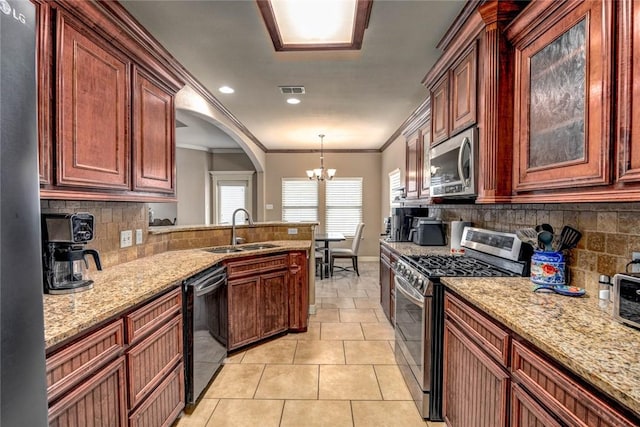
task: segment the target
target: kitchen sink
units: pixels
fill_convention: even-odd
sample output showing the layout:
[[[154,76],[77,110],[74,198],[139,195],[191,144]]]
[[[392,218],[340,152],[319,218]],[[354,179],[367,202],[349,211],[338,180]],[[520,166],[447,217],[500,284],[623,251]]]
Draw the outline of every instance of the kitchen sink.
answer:
[[[216,247],[218,248],[214,248],[206,249],[206,251],[213,253],[221,254],[234,253],[243,251],[244,250],[240,248],[228,247]]]
[[[279,246],[276,245],[267,243],[263,243],[261,244],[253,244],[242,246],[243,251],[244,250],[256,250],[274,248]]]

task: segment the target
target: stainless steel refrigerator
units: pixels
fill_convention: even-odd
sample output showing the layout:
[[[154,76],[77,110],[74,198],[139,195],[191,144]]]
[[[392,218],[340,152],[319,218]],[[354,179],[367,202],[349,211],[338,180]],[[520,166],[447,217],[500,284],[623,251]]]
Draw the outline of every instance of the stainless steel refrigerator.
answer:
[[[47,425],[47,412],[41,259],[39,185],[37,155],[36,63],[35,58],[36,13],[34,4],[27,0],[0,0],[0,339],[0,375],[0,423],[2,427]]]

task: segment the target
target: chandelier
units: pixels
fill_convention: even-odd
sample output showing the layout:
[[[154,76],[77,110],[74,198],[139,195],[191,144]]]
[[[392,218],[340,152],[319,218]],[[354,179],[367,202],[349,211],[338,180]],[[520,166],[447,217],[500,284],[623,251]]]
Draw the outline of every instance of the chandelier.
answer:
[[[336,172],[336,169],[325,169],[323,161],[324,161],[323,148],[323,140],[325,136],[323,133],[317,136],[319,136],[321,140],[320,165],[320,167],[312,170],[306,170],[306,173],[309,179],[311,180],[315,179],[319,181],[327,180],[331,180],[334,176]]]

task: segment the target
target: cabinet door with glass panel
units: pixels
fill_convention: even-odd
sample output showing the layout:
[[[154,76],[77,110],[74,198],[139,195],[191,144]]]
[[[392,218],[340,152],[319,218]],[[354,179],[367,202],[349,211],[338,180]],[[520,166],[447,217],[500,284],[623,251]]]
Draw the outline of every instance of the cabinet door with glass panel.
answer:
[[[558,2],[551,0],[533,2],[512,24],[506,33],[515,47],[516,78],[515,82],[514,189],[517,193],[531,191],[593,186],[609,184],[611,62],[613,54],[611,45],[612,35],[611,15],[613,2],[603,0]]]

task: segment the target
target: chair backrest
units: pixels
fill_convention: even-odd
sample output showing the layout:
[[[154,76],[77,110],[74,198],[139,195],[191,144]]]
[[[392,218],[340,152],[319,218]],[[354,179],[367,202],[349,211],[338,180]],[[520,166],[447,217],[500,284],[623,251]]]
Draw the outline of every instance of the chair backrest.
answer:
[[[357,226],[355,234],[353,239],[352,246],[352,250],[354,255],[358,254],[359,247],[362,235],[363,230],[365,225],[364,223],[359,223]]]

